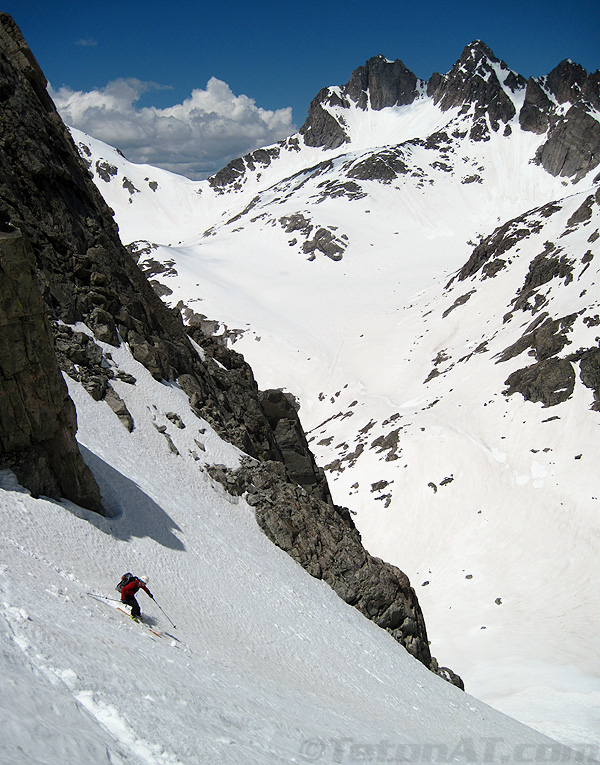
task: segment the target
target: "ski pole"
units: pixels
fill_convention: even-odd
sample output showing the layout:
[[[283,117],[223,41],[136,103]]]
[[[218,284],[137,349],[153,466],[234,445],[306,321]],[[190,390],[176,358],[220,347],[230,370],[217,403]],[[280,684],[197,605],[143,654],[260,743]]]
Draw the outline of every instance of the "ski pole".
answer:
[[[121,603],[122,601],[118,599],[108,597],[93,593],[88,592],[87,594],[95,598],[100,598],[114,602]]]
[[[152,597],[155,603],[173,627],[174,628],[176,629],[176,626],[171,620],[158,603],[154,597]]]

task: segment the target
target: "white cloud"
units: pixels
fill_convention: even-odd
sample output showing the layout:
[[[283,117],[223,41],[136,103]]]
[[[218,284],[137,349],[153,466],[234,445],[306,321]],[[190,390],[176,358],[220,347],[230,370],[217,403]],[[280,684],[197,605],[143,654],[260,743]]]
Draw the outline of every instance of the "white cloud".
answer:
[[[294,132],[291,107],[270,111],[257,107],[254,100],[245,95],[236,96],[226,83],[212,77],[204,90],[196,88],[183,103],[162,109],[151,107],[136,108],[136,103],[144,92],[164,87],[132,78],[112,81],[103,88],[86,92],[63,87],[55,90],[49,85],[49,91],[64,122],[121,150],[131,161],[152,164],[195,179],[207,177],[235,158],[255,149],[278,141]]]

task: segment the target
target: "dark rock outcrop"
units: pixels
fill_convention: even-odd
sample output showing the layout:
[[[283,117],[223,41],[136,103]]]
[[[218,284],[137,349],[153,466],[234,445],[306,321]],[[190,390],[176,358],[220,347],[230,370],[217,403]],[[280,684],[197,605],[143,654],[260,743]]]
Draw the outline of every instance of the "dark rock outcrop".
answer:
[[[566,285],[573,279],[573,263],[568,257],[556,250],[551,244],[545,251],[539,254],[532,259],[523,285],[518,292],[513,304],[515,310],[537,310],[546,300],[537,293],[540,287],[557,278],[563,279]]]
[[[303,138],[306,145],[326,149],[336,149],[350,140],[341,123],[324,107],[328,104],[347,106],[334,94],[327,88],[323,88],[311,102],[307,119],[299,131]]]
[[[192,408],[228,440],[249,455],[258,459],[284,461],[275,437],[259,401],[259,390],[251,369],[240,354],[228,348],[220,337],[208,336],[201,325],[188,328],[191,337],[202,347],[206,357],[205,363],[193,374],[185,374],[178,377],[178,382],[189,397]]]
[[[405,162],[405,158],[404,151],[399,147],[387,148],[375,153],[370,154],[353,165],[347,173],[347,177],[359,180],[377,180],[385,183],[389,183],[400,175],[408,173],[409,169]]]
[[[311,259],[315,257],[314,254],[317,250],[332,260],[337,261],[342,259],[346,244],[340,240],[328,229],[321,227],[314,233],[313,238],[304,242],[302,246],[302,251],[306,254],[311,255]]]
[[[535,320],[522,337],[516,342],[503,351],[499,356],[498,361],[503,362],[519,355],[529,348],[538,361],[543,361],[559,353],[569,344],[568,333],[571,329],[577,315],[575,314],[555,320],[548,318],[543,314],[538,319],[546,319],[542,321]]]
[[[292,394],[286,393],[279,388],[259,392],[259,401],[281,452],[282,458],[290,477],[293,481],[329,504],[333,504],[324,471],[316,465],[298,416],[299,406]]]
[[[517,370],[510,375],[505,382],[508,387],[505,391],[505,395],[511,395],[518,391],[527,401],[542,403],[544,407],[549,407],[566,401],[573,393],[575,382],[575,374],[572,363],[566,359],[550,358],[536,364]]]
[[[550,72],[546,78],[546,86],[560,104],[573,103],[578,100],[582,92],[583,86],[587,79],[587,73],[580,65],[568,60],[563,60]]]
[[[377,111],[390,106],[405,105],[412,103],[418,97],[417,78],[400,60],[389,61],[380,55],[368,60],[365,65],[354,70],[349,81],[343,88],[343,93],[363,109],[369,107]]]
[[[279,463],[264,463],[259,465],[249,464],[234,472],[218,468],[211,470],[212,477],[224,484],[230,493],[246,496],[248,503],[254,506],[258,523],[268,537],[302,566],[311,575],[328,583],[343,600],[387,631],[415,657],[433,671],[458,687],[463,688],[462,680],[449,669],[440,667],[430,653],[424,619],[416,595],[405,574],[395,567],[369,555],[365,550],[349,513],[345,508],[333,507],[289,480],[284,466]]]
[[[573,178],[574,183],[600,164],[600,123],[583,106],[576,104],[568,110],[564,117],[558,120],[549,133],[548,139],[537,153],[536,160],[550,175]]]
[[[545,78],[539,80],[560,105],[570,105],[565,114],[559,113],[540,86],[528,88],[521,115],[523,129],[540,133],[548,130],[547,140],[540,148],[535,158],[551,175],[572,178],[575,183],[600,163],[600,124],[594,115],[600,108],[600,71],[588,75],[582,67],[570,61],[563,61]]]
[[[472,141],[486,141],[490,139],[489,126],[495,133],[500,129],[501,123],[505,125],[504,132],[509,135],[511,127],[506,124],[516,115],[515,106],[507,91],[513,92],[525,86],[525,79],[511,71],[504,62],[499,60],[485,44],[478,39],[464,49],[460,58],[447,75],[433,74],[427,85],[427,93],[443,111],[461,106],[461,114],[472,112],[469,136]]]
[[[270,163],[280,155],[280,146],[273,146],[268,148],[262,148],[241,157],[233,160],[220,170],[208,179],[209,185],[219,193],[223,193],[226,191],[238,190],[242,188],[242,182],[248,169],[253,172],[256,168],[264,168],[270,165]]]
[[[531,77],[527,84],[524,101],[519,114],[519,122],[522,130],[539,134],[543,134],[548,129],[550,122],[550,115],[553,107],[552,103],[538,82]]]
[[[88,509],[103,513],[99,489],[89,469],[82,459],[75,437],[77,425],[75,408],[69,396],[52,347],[52,337],[39,290],[32,251],[21,233],[4,224],[0,237],[0,281],[2,288],[0,304],[0,466],[14,471],[21,484],[30,490],[33,496],[45,495],[57,499],[65,497]]]
[[[579,105],[585,110],[587,106],[592,105],[597,109],[599,96],[597,87],[598,73],[589,76],[582,67],[570,61],[563,61],[545,77],[537,79],[530,78],[527,84],[524,102],[519,115],[521,129],[540,134],[561,124],[563,120],[557,116],[556,102],[561,105],[568,104],[572,106]],[[551,168],[553,163],[548,157],[552,152],[551,147],[545,152],[544,161],[549,164],[548,171],[556,175]],[[558,142],[560,133],[558,138],[554,138],[552,142]]]

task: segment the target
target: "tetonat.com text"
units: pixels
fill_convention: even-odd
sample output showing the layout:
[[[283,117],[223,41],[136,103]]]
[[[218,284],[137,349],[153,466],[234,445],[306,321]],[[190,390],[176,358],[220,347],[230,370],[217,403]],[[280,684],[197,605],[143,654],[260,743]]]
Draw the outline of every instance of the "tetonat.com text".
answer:
[[[455,744],[437,743],[397,743],[386,740],[375,743],[365,743],[349,738],[315,738],[302,741],[299,751],[299,762],[328,763],[408,763],[415,765],[427,763],[502,763],[506,764],[521,763],[597,763],[600,747],[593,745],[576,748],[571,748],[559,743],[540,744],[509,742],[501,738],[485,738],[481,739],[461,738]]]

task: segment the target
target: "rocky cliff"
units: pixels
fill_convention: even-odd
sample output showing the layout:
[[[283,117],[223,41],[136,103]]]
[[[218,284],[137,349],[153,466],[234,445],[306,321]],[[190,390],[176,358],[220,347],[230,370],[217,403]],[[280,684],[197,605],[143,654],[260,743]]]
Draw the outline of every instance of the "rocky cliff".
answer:
[[[448,671],[440,671],[429,650],[424,620],[407,578],[396,569],[367,555],[347,511],[334,507],[322,472],[316,468],[291,400],[278,392],[259,393],[251,371],[240,356],[196,326],[187,329],[203,350],[200,355],[185,331],[179,311],[170,311],[150,287],[131,254],[121,245],[111,211],[101,198],[45,90],[46,81],[11,17],[0,13],[0,143],[0,204],[5,227],[18,227],[30,242],[42,299],[37,312],[39,325],[45,315],[53,325],[56,352],[48,342],[39,355],[28,355],[28,367],[23,369],[22,408],[18,415],[25,431],[31,430],[30,440],[16,444],[25,460],[32,458],[43,435],[28,426],[36,410],[28,395],[29,383],[40,367],[57,372],[49,385],[49,401],[65,414],[49,437],[55,448],[53,469],[57,492],[69,497],[56,462],[72,463],[74,411],[60,384],[54,354],[64,372],[80,382],[94,399],[105,399],[129,431],[136,426],[110,382],[123,375],[97,341],[114,347],[126,341],[134,357],[159,380],[175,380],[188,395],[193,410],[252,458],[252,464],[235,476],[216,468],[212,471],[232,493],[249,492],[260,524],[274,543],[283,548],[313,575],[328,581],[343,598],[386,629],[420,661],[460,686],[461,680]],[[20,271],[26,255],[13,247],[6,249],[6,273]],[[92,486],[86,506],[98,507]]]
[[[13,469],[20,482],[35,496],[44,495],[58,499],[63,496],[89,509],[102,512],[100,494],[91,472],[82,459],[75,437],[76,413],[58,366],[52,343],[52,337],[40,294],[32,251],[20,232],[5,223],[0,232],[0,281],[2,288],[0,304],[0,467]]]

